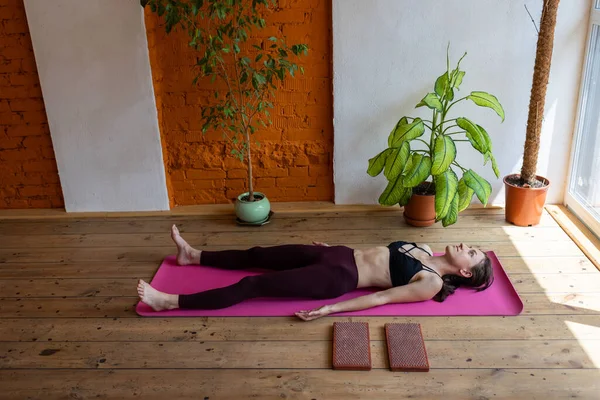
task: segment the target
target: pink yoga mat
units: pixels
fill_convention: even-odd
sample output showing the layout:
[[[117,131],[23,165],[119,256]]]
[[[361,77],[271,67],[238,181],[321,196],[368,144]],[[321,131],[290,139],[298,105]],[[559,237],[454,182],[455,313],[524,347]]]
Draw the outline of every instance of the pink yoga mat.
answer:
[[[493,264],[495,281],[487,290],[480,292],[460,288],[442,303],[431,300],[423,302],[402,304],[389,304],[365,310],[333,314],[340,316],[463,316],[519,315],[524,305],[494,253],[487,252]],[[275,299],[261,298],[248,300],[228,308],[217,310],[175,310],[156,312],[140,301],[135,309],[139,315],[151,317],[206,316],[291,316],[299,310],[307,310],[374,292],[369,289],[360,289],[334,299],[322,300],[288,299]],[[150,284],[158,290],[175,294],[188,294],[229,285],[235,283],[245,276],[258,274],[263,272],[245,270],[231,271],[202,266],[176,266],[174,256],[169,256],[164,260]]]

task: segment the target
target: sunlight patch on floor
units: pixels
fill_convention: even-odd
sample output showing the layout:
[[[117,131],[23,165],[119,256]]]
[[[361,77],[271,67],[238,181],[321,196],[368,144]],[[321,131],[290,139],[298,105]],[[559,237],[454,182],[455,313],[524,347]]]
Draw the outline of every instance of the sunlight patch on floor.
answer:
[[[573,310],[573,314],[586,313],[590,311],[596,312],[600,312],[600,294],[596,293],[555,293],[553,294],[548,294],[547,298],[549,301],[558,305],[562,305],[564,307],[556,307],[565,314],[567,314],[564,310],[565,305],[568,309]]]
[[[600,311],[600,294],[597,289],[600,285],[600,277],[595,270],[582,266],[590,263],[585,261],[585,255],[581,250],[562,230],[552,229],[556,224],[550,224],[547,229],[529,228],[525,227],[516,228],[510,225],[502,228],[510,242],[511,250],[515,251],[519,259],[515,264],[520,263],[521,272],[524,265],[532,275],[517,273],[510,276],[511,281],[521,287],[523,292],[544,292],[545,300],[539,297],[525,304],[525,310],[534,313],[538,307],[542,309],[552,302],[552,307],[558,314],[578,314]]]
[[[600,369],[600,347],[597,340],[583,340],[592,337],[600,339],[600,327],[587,325],[565,320],[567,326],[576,340],[578,340],[579,344],[595,367]]]

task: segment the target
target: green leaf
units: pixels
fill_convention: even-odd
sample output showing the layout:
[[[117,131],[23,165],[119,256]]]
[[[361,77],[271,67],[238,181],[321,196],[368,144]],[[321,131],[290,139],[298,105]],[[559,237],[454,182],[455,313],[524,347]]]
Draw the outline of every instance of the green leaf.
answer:
[[[370,176],[374,177],[380,174],[384,167],[388,156],[390,155],[393,149],[386,149],[368,161],[368,167],[367,172]]]
[[[393,147],[392,146],[394,135],[399,125],[409,124],[408,123],[407,117],[402,117],[395,126],[393,130],[391,132],[388,138],[388,146],[391,147]]]
[[[459,198],[458,205],[458,212],[461,212],[466,209],[470,205],[471,201],[474,191],[465,184],[464,176],[458,181],[458,194]]]
[[[410,146],[409,142],[404,142],[400,148],[393,149],[391,153],[387,158],[385,165],[385,169],[384,174],[387,179],[390,180],[395,178],[402,173],[405,166],[409,158],[410,154]]]
[[[439,220],[445,217],[448,213],[458,189],[458,178],[452,169],[448,169],[443,174],[439,175],[435,178],[435,203],[436,219]]]
[[[449,86],[448,74],[445,72],[444,74],[437,78],[437,79],[434,86],[435,92],[439,97],[442,97],[446,91]]]
[[[192,11],[193,15],[196,16],[201,8],[203,7],[203,0],[195,0],[194,2],[193,0]]]
[[[489,151],[484,154],[484,166],[488,164],[486,163],[490,161],[490,155],[491,153]]]
[[[400,206],[406,206],[410,200],[412,196],[413,192],[412,188],[404,188],[404,192],[401,197],[398,203]]]
[[[308,45],[304,44],[296,44],[291,46],[291,49],[294,54],[298,56],[302,53],[305,55],[309,54],[308,53]]]
[[[452,71],[450,78],[450,84],[452,88],[458,89],[461,84],[464,77],[465,73],[464,71],[460,71],[456,69]]]
[[[429,93],[417,104],[415,108],[420,108],[418,107],[426,106],[431,109],[434,109],[440,112],[442,111],[443,107],[441,102],[436,93]]]
[[[434,88],[435,92],[441,99],[445,94],[444,100],[448,100],[452,101],[454,97],[454,93],[450,84],[447,71],[444,74],[437,78]]]
[[[466,135],[469,140],[474,148],[483,154],[484,154],[489,150],[487,146],[487,142],[483,134],[475,123],[466,118],[458,118],[456,122],[458,126],[466,131]]]
[[[438,175],[446,171],[449,167],[456,157],[456,147],[454,142],[449,136],[443,135],[439,135],[436,139],[434,143],[434,149],[433,160],[431,170],[431,175]]]
[[[505,114],[503,108],[496,97],[492,95],[485,92],[473,91],[467,98],[473,101],[477,105],[483,107],[487,107],[493,109],[502,119],[504,122]]]
[[[423,122],[420,118],[416,118],[411,124],[407,123],[399,125],[395,128],[394,136],[391,147],[400,147],[403,142],[412,140],[421,136],[425,131]]]
[[[164,14],[166,10],[164,4],[162,2],[158,2],[157,5],[157,11],[159,16],[165,15]],[[169,29],[168,26],[165,28]]]
[[[442,220],[443,227],[446,227],[453,224],[457,222],[458,216],[458,208],[459,196],[457,192],[450,204],[450,206],[446,215]]]
[[[378,200],[379,203],[386,206],[392,206],[398,203],[405,195],[406,188],[402,184],[402,175],[398,175],[396,178],[388,182],[388,184],[384,191],[380,196]]]
[[[411,159],[411,164],[410,168],[406,173],[402,182],[405,187],[414,187],[422,182],[430,175],[431,171],[431,158],[418,153],[413,153]]]
[[[413,159],[411,153],[411,155],[408,159],[403,169],[402,174],[405,175],[410,169],[411,171]]]
[[[470,169],[464,173],[463,177],[467,186],[473,190],[478,198],[482,204],[487,205],[488,200],[492,189],[490,184],[484,179],[472,170]]]
[[[491,159],[492,163],[492,168],[497,178],[501,177],[500,176],[500,172],[495,158],[491,152],[489,152],[489,155]]]
[[[491,152],[492,150],[492,142],[490,137],[489,136],[489,135],[485,129],[479,125],[477,125],[477,127],[481,133],[482,136],[486,145],[487,152]]]
[[[253,81],[255,81],[258,87],[259,86],[264,85],[266,82],[266,78],[262,75],[256,72],[253,75]]]
[[[202,132],[203,134],[207,132],[206,131],[210,128],[210,124],[211,123],[207,122],[203,124],[202,128]]]
[[[276,74],[281,81],[285,80],[284,79],[285,73],[285,69],[281,68],[278,70],[276,70]]]

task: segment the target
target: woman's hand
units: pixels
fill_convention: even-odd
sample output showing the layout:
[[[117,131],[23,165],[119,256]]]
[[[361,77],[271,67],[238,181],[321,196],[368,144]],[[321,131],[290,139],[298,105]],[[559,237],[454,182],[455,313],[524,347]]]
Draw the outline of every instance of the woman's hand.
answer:
[[[323,242],[312,241],[313,245],[319,246],[330,247],[329,245]]]
[[[295,313],[296,316],[305,321],[309,321],[323,317],[328,315],[332,312],[330,307],[326,305],[312,310],[303,310]]]

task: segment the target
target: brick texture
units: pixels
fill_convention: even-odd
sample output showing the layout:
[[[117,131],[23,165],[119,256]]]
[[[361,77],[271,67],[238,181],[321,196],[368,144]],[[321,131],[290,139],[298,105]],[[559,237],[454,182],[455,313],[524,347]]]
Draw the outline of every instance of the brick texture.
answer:
[[[331,46],[331,0],[280,0],[278,8],[266,16],[267,25],[264,30],[256,30],[248,42],[259,43],[271,36],[285,36],[289,43],[307,43],[310,53],[299,61],[305,68],[305,74],[285,81],[282,88],[277,93],[272,112],[273,125],[262,129],[253,136],[261,145],[253,147],[254,189],[265,193],[271,201],[329,201],[333,199],[333,132]],[[196,56],[187,46],[188,39],[184,33],[176,32],[166,35],[160,19],[147,10],[146,23],[150,55],[168,185],[172,205],[186,205],[212,203],[227,203],[246,190],[246,165],[230,155],[231,149],[218,133],[201,134],[201,108],[213,94],[214,87],[207,83],[192,86]]]
[[[38,76],[24,8],[23,0],[0,0],[0,208],[58,208],[64,206],[62,194]]]

